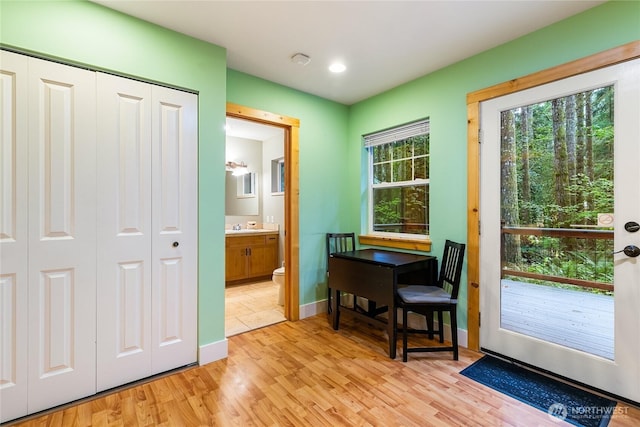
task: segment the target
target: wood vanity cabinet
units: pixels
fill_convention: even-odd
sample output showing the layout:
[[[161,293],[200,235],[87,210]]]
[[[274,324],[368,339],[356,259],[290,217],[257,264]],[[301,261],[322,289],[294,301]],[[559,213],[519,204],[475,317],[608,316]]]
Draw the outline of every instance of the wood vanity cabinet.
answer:
[[[270,277],[274,269],[278,268],[278,234],[255,234],[241,235],[227,235],[225,248],[226,260],[225,264],[226,276],[226,282],[244,281],[261,277]]]

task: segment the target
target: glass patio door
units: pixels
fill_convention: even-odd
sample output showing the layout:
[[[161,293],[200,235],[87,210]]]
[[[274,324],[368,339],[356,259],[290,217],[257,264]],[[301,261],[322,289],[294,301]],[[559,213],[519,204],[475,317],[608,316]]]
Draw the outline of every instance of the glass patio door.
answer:
[[[634,401],[640,401],[640,270],[640,153],[640,60],[635,60],[483,102],[481,108],[481,172],[480,301],[481,317],[480,343],[483,348]]]

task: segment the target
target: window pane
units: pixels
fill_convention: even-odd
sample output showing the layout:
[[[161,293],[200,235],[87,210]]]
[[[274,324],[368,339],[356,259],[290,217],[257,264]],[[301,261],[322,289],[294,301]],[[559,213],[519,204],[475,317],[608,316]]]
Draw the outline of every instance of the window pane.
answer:
[[[411,138],[404,140],[393,143],[393,156],[394,160],[404,159],[412,157],[413,151]]]
[[[380,183],[384,183],[391,182],[391,174],[390,169],[391,171],[390,163],[386,163],[374,164],[373,168],[374,182],[376,184]]]
[[[279,174],[279,191],[284,193],[285,189],[285,173],[284,160],[279,162],[278,166]]]
[[[412,162],[411,158],[406,160],[398,161],[393,163],[393,182],[409,181],[413,180],[412,175]]]
[[[284,159],[275,159],[271,161],[271,193],[283,193],[285,185],[285,176]]]
[[[419,156],[428,154],[428,149],[429,135],[422,135],[412,138],[414,145],[414,156]]]
[[[390,152],[391,148],[391,144],[384,144],[377,146],[373,147],[373,162],[375,163],[387,161],[391,160]]]
[[[599,215],[614,214],[614,86],[605,86],[502,111],[500,136],[501,162],[500,212],[503,225],[501,241],[502,272],[501,327],[512,331],[614,360],[614,337],[600,331],[614,331],[614,231],[599,221]],[[530,293],[546,289],[562,290],[576,304],[566,304],[554,310],[566,319],[572,319],[574,314],[582,312],[586,293],[598,295],[598,325],[590,324],[587,317],[580,317],[580,325],[568,320],[566,326],[558,328],[559,333],[531,327],[531,319],[545,314],[534,309],[524,314],[518,304],[505,297],[507,288],[524,288],[525,283]],[[565,338],[580,335],[580,341]]]
[[[378,188],[373,190],[374,207],[373,218],[373,231],[382,232],[417,234],[425,235],[428,234],[428,226],[427,222],[428,214],[428,186],[425,184],[388,188]]]
[[[414,179],[425,179],[429,178],[429,170],[428,157],[420,157],[415,159],[414,164]]]
[[[244,175],[243,174],[242,180],[243,178],[243,194],[247,195],[250,194],[254,194],[253,183],[253,179],[255,175],[256,174],[249,173]]]

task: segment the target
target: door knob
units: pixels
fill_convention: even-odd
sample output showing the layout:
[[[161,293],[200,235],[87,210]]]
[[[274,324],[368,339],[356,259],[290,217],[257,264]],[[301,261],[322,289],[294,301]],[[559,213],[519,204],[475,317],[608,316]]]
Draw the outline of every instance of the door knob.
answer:
[[[179,246],[179,242],[175,241],[175,243],[174,241],[172,245],[173,247],[177,247]]]
[[[628,245],[623,249],[612,253],[615,254],[622,252],[627,256],[630,257],[636,257],[640,256],[640,248],[634,245]]]
[[[640,224],[634,221],[630,221],[626,223],[625,223],[624,227],[627,232],[636,232],[640,230]]]

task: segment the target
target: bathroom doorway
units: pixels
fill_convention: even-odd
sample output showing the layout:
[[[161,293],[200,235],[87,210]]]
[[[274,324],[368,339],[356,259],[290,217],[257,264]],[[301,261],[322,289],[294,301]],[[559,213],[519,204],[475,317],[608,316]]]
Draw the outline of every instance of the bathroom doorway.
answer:
[[[284,257],[284,128],[233,117],[226,117],[225,155],[226,163],[225,190],[225,252],[226,256],[225,279],[225,333],[227,337],[284,321],[284,276],[282,266]]]
[[[240,145],[258,141],[264,137],[268,141],[261,147],[263,155],[259,161],[254,156],[253,161],[261,165],[259,173],[254,177],[250,176],[242,180],[255,186],[257,193],[253,198],[257,200],[257,208],[249,211],[237,210],[226,216],[226,223],[231,226],[239,224],[241,228],[252,226],[279,231],[278,265],[285,264],[284,285],[280,294],[277,286],[267,277],[235,283],[227,288],[225,294],[229,295],[229,302],[225,304],[227,328],[227,336],[264,326],[278,321],[274,312],[275,307],[265,307],[266,312],[253,314],[247,313],[249,320],[239,324],[235,314],[241,315],[245,307],[253,307],[256,312],[262,309],[256,306],[255,301],[268,301],[272,299],[283,304],[279,308],[285,320],[299,320],[299,291],[298,282],[299,272],[298,237],[299,233],[298,218],[298,138],[299,120],[235,104],[227,103],[227,119],[231,126],[227,133],[235,138],[245,138],[237,141]],[[227,149],[226,161],[252,169],[245,158],[233,149]],[[252,203],[250,195],[246,200],[241,200],[247,207]],[[243,136],[238,129],[246,127],[248,133]],[[264,195],[264,199],[257,197],[260,193]],[[227,185],[227,193],[231,186]],[[235,165],[228,165],[228,169]]]

